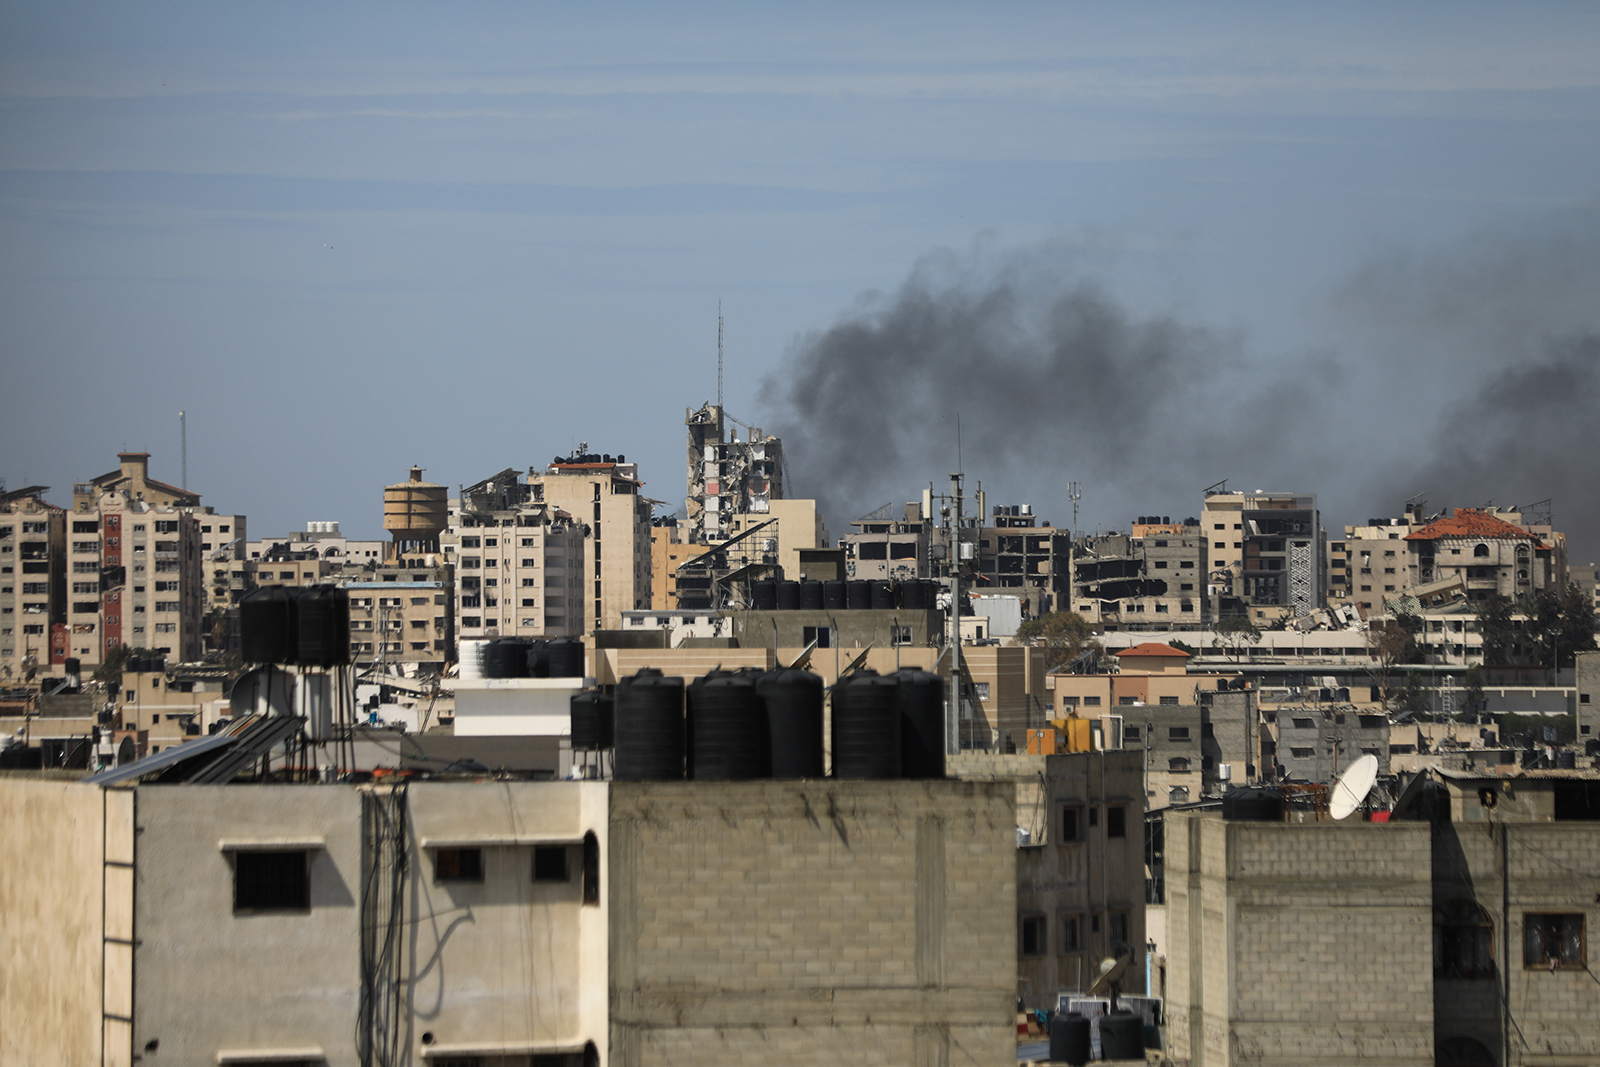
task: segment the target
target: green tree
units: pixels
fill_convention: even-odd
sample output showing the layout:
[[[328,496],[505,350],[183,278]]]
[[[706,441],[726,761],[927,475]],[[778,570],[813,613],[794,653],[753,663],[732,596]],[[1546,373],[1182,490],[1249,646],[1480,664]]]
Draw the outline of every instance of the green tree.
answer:
[[[1510,598],[1497,594],[1480,603],[1477,612],[1479,630],[1482,636],[1483,657],[1485,666],[1491,667],[1512,665],[1517,651],[1517,629],[1513,616],[1516,605]]]
[[[1463,700],[1460,710],[1465,713],[1474,714],[1482,709],[1485,699],[1483,686],[1484,672],[1482,665],[1472,665],[1463,675]]]
[[[1367,672],[1380,692],[1382,704],[1387,708],[1390,698],[1390,682],[1395,667],[1406,662],[1415,654],[1415,634],[1421,621],[1414,616],[1398,615],[1390,618],[1369,622],[1366,641],[1370,665]]]
[[[1245,615],[1226,615],[1217,619],[1212,629],[1214,637],[1212,646],[1227,648],[1237,660],[1242,649],[1260,640],[1261,630]]]
[[[1531,640],[1540,665],[1554,669],[1573,667],[1575,652],[1592,650],[1596,647],[1594,629],[1595,617],[1593,604],[1576,583],[1570,583],[1564,590],[1542,589],[1533,593],[1525,609],[1530,618]]]
[[[1046,670],[1054,669],[1077,659],[1086,653],[1100,654],[1104,649],[1095,637],[1092,623],[1071,611],[1057,611],[1026,620],[1019,626],[1016,636],[1017,641],[1023,645],[1046,648]]]
[[[108,693],[115,697],[121,687],[121,677],[127,661],[130,657],[140,656],[145,657],[157,655],[150,650],[142,647],[119,645],[108,653],[91,676],[93,681],[97,681],[106,685]]]
[[[1404,682],[1397,696],[1397,711],[1420,716],[1428,713],[1432,710],[1433,702],[1431,690],[1424,686],[1418,673],[1412,671],[1406,673]]]

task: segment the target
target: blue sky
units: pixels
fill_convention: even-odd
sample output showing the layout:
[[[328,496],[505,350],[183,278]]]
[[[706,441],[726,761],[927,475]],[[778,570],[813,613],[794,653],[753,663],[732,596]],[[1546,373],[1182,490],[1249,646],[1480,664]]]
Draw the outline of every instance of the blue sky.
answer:
[[[452,486],[548,459],[580,442],[640,461],[652,496],[682,501],[682,410],[714,395],[717,300],[727,316],[727,406],[746,421],[784,426],[794,366],[821,333],[890,303],[929,256],[952,258],[961,285],[982,289],[1007,268],[1091,284],[1134,319],[1164,316],[1236,339],[1239,384],[1286,374],[1312,354],[1333,355],[1338,414],[1315,424],[1313,447],[1221,453],[1164,481],[1169,456],[1129,454],[1119,466],[1055,455],[1042,482],[1012,456],[964,456],[990,489],[1065,519],[1059,481],[1086,480],[1084,525],[1114,526],[1148,510],[1193,514],[1204,486],[1222,477],[1322,492],[1332,524],[1379,514],[1411,473],[1356,478],[1408,454],[1431,474],[1452,414],[1549,341],[1594,331],[1595,256],[1574,238],[1600,232],[1600,7],[1573,4],[1109,5],[382,5],[8,4],[0,14],[0,329],[7,402],[0,428],[0,477],[50,485],[59,503],[124,447],[152,451],[156,477],[178,480],[178,409],[189,411],[189,484],[220,510],[244,510],[258,537],[326,518],[377,536],[381,487],[416,462]],[[794,488],[863,512],[950,469],[947,457],[907,462],[848,500],[826,485]],[[1583,470],[1552,483],[1486,484],[1479,497],[1507,503],[1571,494]],[[1500,295],[1440,320],[1439,293],[1471,294],[1475,283]],[[1094,400],[1066,390],[1062,413]]]

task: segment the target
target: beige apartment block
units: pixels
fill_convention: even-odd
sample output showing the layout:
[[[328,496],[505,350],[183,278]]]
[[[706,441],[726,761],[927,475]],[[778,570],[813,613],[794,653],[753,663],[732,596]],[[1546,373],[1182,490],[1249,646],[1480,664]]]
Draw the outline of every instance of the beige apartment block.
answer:
[[[343,567],[331,580],[348,590],[350,610],[350,646],[352,662],[358,667],[401,667],[404,671],[441,672],[456,656],[453,568],[447,565],[435,567],[403,567],[393,560],[375,569],[363,565]]]
[[[1414,584],[1423,585],[1451,577],[1464,579],[1469,602],[1482,602],[1496,595],[1514,598],[1544,588],[1564,589],[1566,578],[1564,538],[1547,537],[1507,520],[1504,514],[1459,507],[1450,515],[1428,523],[1406,535],[1407,557],[1402,565],[1407,566]]]
[[[830,547],[823,516],[818,512],[815,500],[778,498],[767,501],[765,512],[734,512],[726,525],[728,537],[736,537],[756,527],[762,527],[752,538],[762,542],[773,541],[778,563],[787,579],[798,580],[801,574],[801,551]]]
[[[94,654],[94,631],[74,633],[70,628],[68,608],[70,589],[95,588],[77,594],[80,600],[93,600],[98,588],[98,568],[75,577],[68,573],[67,530],[69,518],[64,511],[42,499],[48,487],[34,486],[0,495],[0,679],[16,681],[32,670],[37,676],[60,671],[66,657]]]
[[[584,629],[621,629],[623,611],[650,608],[652,503],[642,496],[637,464],[581,451],[528,474],[528,484],[535,499],[572,516],[574,521],[589,528],[587,555],[581,566]]]
[[[443,558],[454,566],[456,578],[456,625],[460,641],[506,636],[541,638],[576,635],[583,632],[586,582],[584,564],[587,535],[583,524],[567,512],[544,500],[542,487],[510,468],[465,489],[460,499],[448,501],[449,526],[440,536]]]
[[[1324,535],[1315,495],[1277,492],[1229,492],[1215,487],[1206,493],[1199,530],[1204,548],[1208,622],[1222,615],[1248,615],[1252,620],[1271,621],[1276,617],[1303,615],[1324,607],[1325,563]]]
[[[1113,653],[1118,666],[1116,673],[1094,674],[1052,673],[1054,718],[1079,714],[1092,718],[1120,707],[1143,705],[1167,705],[1196,704],[1200,690],[1216,690],[1219,682],[1239,678],[1238,673],[1225,672],[1190,675],[1186,669],[1190,655],[1170,646],[1155,642],[1145,642]]]
[[[688,543],[683,539],[688,529],[673,520],[651,527],[651,608],[661,610],[678,610],[677,571],[682,565],[711,551],[710,545]]]
[[[1199,630],[1204,619],[1206,554],[1203,533],[1198,524],[1143,524],[1134,524],[1131,534],[1112,533],[1078,538],[1072,545],[1071,609],[1106,632],[1133,630]]]

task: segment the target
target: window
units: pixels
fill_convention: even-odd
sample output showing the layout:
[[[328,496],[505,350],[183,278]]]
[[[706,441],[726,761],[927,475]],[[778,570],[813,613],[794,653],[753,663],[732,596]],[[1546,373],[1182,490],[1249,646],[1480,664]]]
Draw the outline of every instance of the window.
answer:
[[[1077,916],[1058,916],[1058,924],[1061,930],[1061,953],[1073,953],[1081,950],[1080,931],[1080,923]]]
[[[1190,732],[1188,727],[1169,727],[1169,741],[1186,741],[1190,740]]]
[[[1189,789],[1185,786],[1175,786],[1170,789],[1168,798],[1169,804],[1174,804],[1187,803],[1189,799]]]
[[[309,856],[305,850],[241,851],[234,852],[235,883],[234,912],[240,914],[273,911],[310,911]]]
[[[591,831],[585,833],[583,841],[582,902],[586,905],[597,905],[600,901],[600,851],[596,835]]]
[[[1291,757],[1297,759],[1311,759],[1314,755],[1314,749],[1310,747],[1292,747],[1290,750]]]
[[[1298,729],[1315,729],[1315,721],[1311,718],[1297,717],[1293,719],[1293,726]]]
[[[1077,707],[1081,699],[1077,696],[1071,696],[1063,695],[1061,699],[1061,703],[1063,707]]]
[[[1524,964],[1527,969],[1546,968],[1551,969],[1584,969],[1586,961],[1582,913],[1567,914],[1527,914],[1524,919]]]
[[[1107,807],[1107,820],[1106,833],[1108,838],[1124,838],[1126,834],[1126,809],[1122,807]]]
[[[1083,697],[1083,705],[1087,707],[1096,707],[1101,706],[1102,698],[1097,696],[1087,696]]]
[[[814,640],[818,648],[827,648],[832,647],[831,638],[831,628],[807,626],[802,628],[802,642],[806,645],[810,645]]]
[[[1044,954],[1047,934],[1046,921],[1043,916],[1026,916],[1019,919],[1019,943],[1020,955],[1027,957],[1036,957]]]
[[[565,882],[570,881],[566,846],[539,846],[534,848],[532,877],[535,882]]]
[[[1123,696],[1118,698],[1118,702],[1119,706],[1133,706],[1136,702],[1137,698],[1133,696]]]
[[[478,848],[439,848],[434,852],[434,876],[436,882],[483,882],[483,851]]]
[[[1137,726],[1125,726],[1123,734],[1124,738],[1124,742],[1137,742],[1141,741],[1141,728]]]
[[[1109,934],[1110,948],[1113,954],[1119,954],[1128,944],[1128,918],[1126,913],[1112,913],[1108,916],[1109,924]]]
[[[1061,810],[1061,843],[1075,843],[1081,840],[1079,824],[1079,809],[1075,806],[1064,806]]]
[[[1486,544],[1480,544],[1474,547],[1473,554],[1475,558],[1486,558],[1490,556],[1490,550]]]
[[[1186,773],[1190,771],[1190,759],[1182,757],[1174,757],[1169,760],[1169,772]]]
[[[1179,696],[1161,696],[1159,699],[1159,705],[1173,706],[1178,705],[1180,700]]]

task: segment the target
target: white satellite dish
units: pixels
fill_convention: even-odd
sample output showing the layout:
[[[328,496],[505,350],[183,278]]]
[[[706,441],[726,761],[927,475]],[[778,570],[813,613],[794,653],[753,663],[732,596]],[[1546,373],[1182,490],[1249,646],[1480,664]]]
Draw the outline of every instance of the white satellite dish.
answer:
[[[1349,816],[1363,803],[1376,781],[1378,766],[1377,757],[1368,753],[1356,760],[1337,780],[1331,792],[1329,811],[1334,820],[1341,820]]]
[[[1104,957],[1099,966],[1100,974],[1091,985],[1087,992],[1088,996],[1109,995],[1110,1011],[1116,1011],[1121,982],[1132,963],[1132,953],[1127,953],[1118,958]]]

